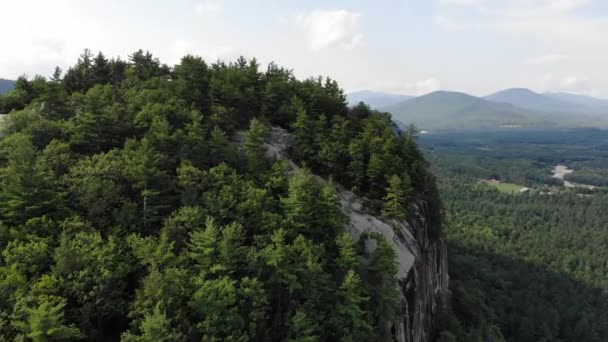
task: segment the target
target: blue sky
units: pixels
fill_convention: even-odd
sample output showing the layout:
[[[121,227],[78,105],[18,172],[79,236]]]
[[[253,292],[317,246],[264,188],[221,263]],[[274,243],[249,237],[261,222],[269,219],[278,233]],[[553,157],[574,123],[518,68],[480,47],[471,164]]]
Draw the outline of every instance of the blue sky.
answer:
[[[347,91],[369,89],[416,95],[439,89],[466,91],[476,95],[484,95],[507,87],[528,87],[538,91],[566,91],[608,97],[608,0],[379,0],[375,1],[215,0],[116,0],[94,1],[72,0],[0,0],[0,21],[3,25],[3,47],[0,51],[0,77],[15,77],[21,74],[51,74],[55,65],[67,68],[84,48],[124,57],[138,48],[148,49],[168,64],[176,63],[185,53],[199,54],[210,60],[232,59],[240,55],[257,58],[263,63],[273,61],[293,69],[298,76],[328,75],[338,80]]]

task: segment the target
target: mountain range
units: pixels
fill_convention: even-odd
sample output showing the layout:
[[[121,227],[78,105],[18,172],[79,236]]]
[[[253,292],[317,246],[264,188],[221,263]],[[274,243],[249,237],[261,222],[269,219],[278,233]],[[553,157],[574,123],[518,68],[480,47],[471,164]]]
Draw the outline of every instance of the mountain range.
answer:
[[[586,127],[608,127],[608,101],[592,97],[567,93],[537,93],[525,88],[511,88],[483,97],[477,97],[462,92],[444,91],[437,91],[418,97],[404,96],[403,100],[396,102],[377,101],[376,99],[395,99],[396,94],[385,94],[377,92],[367,92],[372,95],[373,103],[367,102],[364,97],[360,96],[363,92],[353,93],[357,96],[347,98],[357,98],[374,108],[391,113],[394,119],[403,123],[414,123],[422,129],[450,129],[527,128]]]
[[[363,102],[370,106],[370,107],[377,108],[388,106],[404,101],[414,98],[414,96],[387,93],[365,90],[354,92],[347,94],[347,101],[350,106],[356,105],[360,102]]]
[[[13,89],[15,85],[15,81],[6,79],[1,79],[0,77],[0,95],[2,95],[6,94],[11,90]]]

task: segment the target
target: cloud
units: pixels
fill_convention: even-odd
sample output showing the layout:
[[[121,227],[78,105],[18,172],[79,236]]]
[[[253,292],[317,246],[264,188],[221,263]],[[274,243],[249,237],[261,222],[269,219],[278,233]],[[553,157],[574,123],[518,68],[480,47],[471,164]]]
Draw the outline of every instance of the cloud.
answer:
[[[362,34],[359,30],[359,22],[361,15],[353,12],[343,10],[316,10],[305,14],[301,14],[296,17],[296,25],[305,32],[312,50],[317,51],[327,48],[336,47],[340,47],[348,49],[354,48],[360,44],[363,38]]]
[[[175,41],[171,49],[170,63],[179,63],[182,57],[189,54],[203,57],[205,59],[209,62],[214,62],[219,59],[226,60],[230,60],[236,58],[239,54],[235,48],[229,45],[223,45],[204,47],[200,47],[191,41],[179,39]]]
[[[572,56],[563,54],[547,54],[549,55],[544,55],[531,58],[525,62],[526,64],[535,65],[540,65],[555,64],[563,62],[575,60],[576,58]]]
[[[421,95],[429,93],[435,91],[439,90],[441,88],[441,84],[439,80],[435,77],[431,77],[424,80],[420,81],[419,81],[410,86],[410,88],[414,91],[414,95]]]
[[[441,89],[441,84],[440,80],[435,77],[431,77],[415,82],[410,82],[392,81],[379,83],[375,88],[384,91],[394,93],[409,95],[413,95],[417,96],[427,94]]]
[[[541,90],[548,92],[566,92],[591,95],[595,95],[599,92],[594,88],[589,79],[570,75],[571,76],[564,76],[558,77],[552,74],[545,74],[540,83]]]
[[[195,5],[195,11],[196,15],[201,17],[206,16],[211,16],[219,14],[222,10],[222,5],[219,3],[215,1],[209,0],[204,0]]]
[[[549,8],[555,11],[562,12],[568,12],[577,9],[586,5],[589,3],[589,0],[551,0],[553,1],[549,1]]]
[[[510,36],[518,40],[518,44],[525,40],[546,49],[562,50],[565,45],[570,49],[579,51],[583,50],[595,56],[599,51],[608,55],[608,36],[597,32],[608,32],[608,17],[582,15],[577,11],[592,3],[588,0],[512,0],[506,1],[484,2],[483,8],[479,8],[475,11],[465,11],[454,9],[448,6],[440,6],[434,16],[434,23],[439,26],[451,31],[493,32]]]
[[[477,6],[482,4],[484,0],[439,0],[439,4],[444,5],[467,6]]]

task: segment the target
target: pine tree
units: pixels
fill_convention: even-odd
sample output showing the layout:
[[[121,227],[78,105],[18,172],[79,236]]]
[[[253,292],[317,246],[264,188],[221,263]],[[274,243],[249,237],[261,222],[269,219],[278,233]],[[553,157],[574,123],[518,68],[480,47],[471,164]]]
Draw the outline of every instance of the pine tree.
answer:
[[[302,103],[298,98],[292,99],[291,108],[296,112],[296,120],[293,125],[294,129],[294,151],[293,151],[295,159],[300,162],[307,163],[312,162],[317,152],[315,149],[315,139],[314,122],[304,108]]]
[[[151,225],[158,224],[168,203],[163,203],[159,197],[162,193],[167,191],[166,174],[162,167],[166,157],[156,151],[147,138],[143,138],[141,141],[137,142],[130,140],[125,144],[124,158],[126,175],[132,183],[135,190],[139,191],[141,200],[141,221],[145,230],[149,229]]]
[[[335,325],[338,330],[341,341],[349,342],[366,341],[370,340],[372,335],[372,325],[368,315],[365,310],[368,298],[364,296],[363,291],[364,291],[360,277],[351,269],[344,278],[338,292],[339,299],[335,308]]]
[[[159,305],[156,306],[152,314],[147,314],[141,324],[140,331],[141,329],[141,335],[134,335],[130,333],[122,334],[121,341],[126,342],[169,342],[180,341],[183,337],[171,331],[171,322],[165,314],[161,310]]]
[[[43,298],[38,306],[31,308],[25,308],[27,320],[15,322],[16,327],[34,342],[56,341],[77,339],[81,336],[79,331],[74,325],[66,325],[63,311],[67,302],[63,299],[50,301],[48,298]]]
[[[266,149],[264,145],[264,141],[269,132],[267,127],[262,122],[255,118],[250,121],[250,126],[245,138],[244,146],[248,160],[248,165],[250,172],[252,172],[254,176],[261,175],[268,167],[269,163],[266,157]]]
[[[388,189],[387,187],[386,192],[383,214],[388,217],[403,220],[407,219],[408,215],[408,206],[409,196],[411,192],[411,186],[409,183],[409,176],[404,183],[398,175],[394,175],[390,177]]]
[[[92,74],[93,84],[108,84],[111,80],[111,74],[112,70],[109,62],[103,54],[103,53],[99,52],[97,56],[94,58],[91,70]]]
[[[397,272],[396,253],[391,244],[381,235],[377,233],[371,233],[370,237],[376,241],[376,247],[371,256],[371,262],[368,267],[368,271],[369,283],[372,288],[372,295],[369,302],[374,322],[374,329],[376,336],[376,340],[383,341],[390,339],[389,323],[395,318],[397,310],[397,302],[398,296],[397,283],[395,277]]]

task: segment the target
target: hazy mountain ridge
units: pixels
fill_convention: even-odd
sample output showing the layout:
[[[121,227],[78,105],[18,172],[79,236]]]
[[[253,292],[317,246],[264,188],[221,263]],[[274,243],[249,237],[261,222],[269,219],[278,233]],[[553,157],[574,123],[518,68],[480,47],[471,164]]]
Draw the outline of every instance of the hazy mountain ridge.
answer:
[[[347,101],[350,107],[356,105],[360,102],[364,102],[373,108],[378,108],[391,105],[414,98],[413,96],[398,94],[380,92],[367,90],[361,90],[363,91],[358,91],[347,94]]]
[[[422,129],[451,129],[455,130],[499,128],[544,128],[567,127],[608,127],[608,115],[599,118],[598,114],[608,114],[608,101],[586,96],[566,93],[540,94],[525,88],[511,88],[483,97],[479,97],[461,92],[447,91],[437,91],[425,95],[404,100],[393,104],[376,107],[380,110],[390,112],[395,120],[406,124],[413,122]]]
[[[506,103],[497,103],[463,93],[446,91],[438,91],[391,106],[383,107],[382,110],[390,112],[396,120],[407,123],[412,122],[424,129],[462,129],[493,128],[506,126],[551,125],[541,113],[530,119],[528,111]]]
[[[483,98],[487,100],[497,102],[508,103],[521,108],[526,109],[542,111],[547,111],[572,112],[576,111],[580,112],[584,112],[588,110],[585,106],[558,98],[543,95],[525,88],[511,88],[494,93]]]
[[[556,93],[543,93],[544,96],[581,105],[596,112],[608,114],[608,100],[594,97],[586,95],[575,94],[563,92],[558,92]]]
[[[11,80],[5,79],[0,78],[0,94],[6,94],[13,89],[15,85],[15,81]]]

